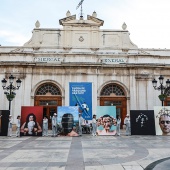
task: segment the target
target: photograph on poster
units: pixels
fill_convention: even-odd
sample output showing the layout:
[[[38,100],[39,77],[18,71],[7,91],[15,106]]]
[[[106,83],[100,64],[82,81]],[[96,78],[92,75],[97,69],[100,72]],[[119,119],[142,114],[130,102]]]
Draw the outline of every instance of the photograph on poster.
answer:
[[[79,136],[78,133],[78,127],[79,123],[78,114],[78,107],[76,106],[60,106],[56,109],[58,109],[58,124],[60,128],[58,129],[61,129],[60,133],[57,135],[66,136]]]
[[[158,135],[169,136],[170,134],[170,106],[155,106],[154,109],[155,121],[156,135]]]
[[[116,135],[116,127],[117,123],[116,118],[116,107],[114,106],[97,106],[96,112],[97,130],[97,135]]]
[[[131,127],[131,135],[155,135],[155,123],[154,114],[154,110],[130,110]]]
[[[69,84],[69,105],[72,106],[78,106],[79,108],[79,112],[82,113],[82,117],[86,120],[92,120],[92,83],[88,82],[72,82],[70,83]]]
[[[42,128],[43,112],[43,107],[41,106],[22,106],[21,109],[21,122],[20,135],[23,136],[42,136]]]
[[[9,119],[10,111],[8,110],[0,110],[0,136],[7,136],[8,134],[8,127]]]

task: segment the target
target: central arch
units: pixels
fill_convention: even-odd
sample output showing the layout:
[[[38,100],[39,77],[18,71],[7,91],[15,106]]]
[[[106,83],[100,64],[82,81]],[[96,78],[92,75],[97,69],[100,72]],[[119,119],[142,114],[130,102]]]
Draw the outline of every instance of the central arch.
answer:
[[[43,115],[48,117],[49,123],[49,127],[51,130],[51,118],[55,112],[56,114],[57,112],[57,108],[58,106],[62,106],[62,94],[60,88],[55,84],[51,82],[47,82],[38,86],[36,90],[35,89],[34,106],[43,106]]]

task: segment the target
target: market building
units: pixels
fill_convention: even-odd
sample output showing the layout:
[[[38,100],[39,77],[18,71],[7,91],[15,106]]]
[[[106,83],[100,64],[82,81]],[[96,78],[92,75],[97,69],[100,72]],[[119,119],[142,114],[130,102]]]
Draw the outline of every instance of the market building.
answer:
[[[166,78],[170,78],[170,50],[166,49],[139,49],[130,39],[126,24],[124,22],[121,30],[105,29],[101,29],[105,21],[98,18],[96,12],[84,18],[83,17],[77,18],[68,11],[65,18],[59,20],[60,25],[62,25],[64,29],[50,28],[41,28],[39,21],[36,22],[31,39],[22,46],[0,46],[0,79],[7,78],[11,75],[22,81],[20,89],[16,91],[16,95],[11,104],[11,113],[14,118],[14,123],[17,116],[21,111],[21,106],[43,106],[45,114],[49,116],[56,111],[57,106],[69,106],[69,82],[88,82],[92,83],[92,102],[93,108],[92,113],[96,115],[96,106],[116,106],[117,114],[121,116],[122,121],[130,110],[153,110],[153,107],[161,105],[161,102],[158,97],[160,91],[155,91],[152,85],[152,80],[162,75]],[[7,110],[9,102],[7,100],[3,89],[0,90],[1,101],[0,110]],[[170,99],[168,97],[164,105],[170,105]]]

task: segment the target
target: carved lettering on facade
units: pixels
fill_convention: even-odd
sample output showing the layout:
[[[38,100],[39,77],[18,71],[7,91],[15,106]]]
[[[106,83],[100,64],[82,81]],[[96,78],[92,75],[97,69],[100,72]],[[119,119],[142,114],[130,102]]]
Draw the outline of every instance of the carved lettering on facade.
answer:
[[[102,59],[102,63],[109,64],[116,64],[125,63],[128,61],[124,58],[104,58],[106,59]]]
[[[34,60],[36,62],[42,62],[51,63],[52,62],[56,63],[60,63],[64,60],[62,58],[58,57],[35,57]]]

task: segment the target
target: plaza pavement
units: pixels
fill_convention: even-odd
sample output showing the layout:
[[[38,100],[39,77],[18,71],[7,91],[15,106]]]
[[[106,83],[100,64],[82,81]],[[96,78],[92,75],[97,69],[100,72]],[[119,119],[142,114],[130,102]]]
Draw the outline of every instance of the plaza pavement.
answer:
[[[170,170],[170,137],[166,136],[126,136],[123,134],[120,136],[98,136],[94,137],[89,134],[87,135],[85,134],[81,137],[62,137],[64,136],[56,137],[20,137],[18,138],[14,135],[11,137],[0,136],[0,170],[144,170],[142,169],[149,170],[153,169],[156,170]]]

